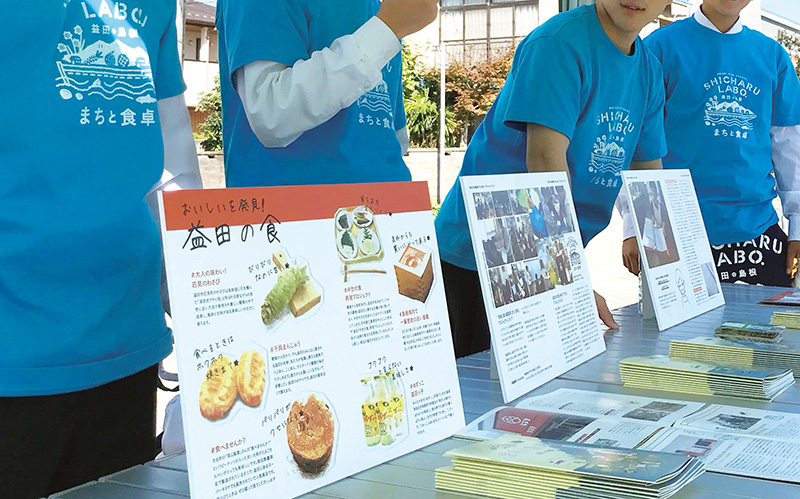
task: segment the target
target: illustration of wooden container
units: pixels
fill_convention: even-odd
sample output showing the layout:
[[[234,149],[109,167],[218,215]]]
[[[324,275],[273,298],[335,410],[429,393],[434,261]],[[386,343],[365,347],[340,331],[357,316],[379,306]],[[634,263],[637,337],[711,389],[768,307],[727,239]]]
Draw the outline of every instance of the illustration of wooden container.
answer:
[[[431,253],[426,251],[421,250],[412,246],[407,246],[401,256],[399,262],[394,264],[399,293],[413,299],[417,300],[421,302],[425,302],[431,288],[433,279],[433,274],[431,258]]]

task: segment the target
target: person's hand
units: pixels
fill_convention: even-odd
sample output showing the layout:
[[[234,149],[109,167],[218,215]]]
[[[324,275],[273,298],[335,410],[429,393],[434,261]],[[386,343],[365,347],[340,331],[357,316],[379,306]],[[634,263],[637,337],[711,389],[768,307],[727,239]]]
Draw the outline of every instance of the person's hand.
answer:
[[[786,273],[791,276],[794,266],[794,260],[797,259],[800,261],[800,241],[796,240],[788,241],[786,263]]]
[[[597,307],[599,316],[603,323],[608,327],[612,329],[618,329],[619,326],[614,319],[608,307],[604,298],[596,292],[594,292]]]
[[[394,33],[399,40],[420,30],[435,20],[438,14],[438,0],[383,0],[377,15]]]
[[[638,245],[635,237],[629,237],[622,242],[622,259],[625,266],[631,273],[638,276],[640,272],[639,257]]]

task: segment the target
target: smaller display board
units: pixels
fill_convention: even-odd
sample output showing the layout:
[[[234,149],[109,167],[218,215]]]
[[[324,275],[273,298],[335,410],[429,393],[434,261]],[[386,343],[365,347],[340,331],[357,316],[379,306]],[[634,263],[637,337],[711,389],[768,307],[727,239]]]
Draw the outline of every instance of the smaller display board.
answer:
[[[631,170],[622,172],[625,188],[634,219],[642,272],[643,299],[651,300],[659,330],[663,330],[724,304],[724,300],[691,176],[688,170]]]
[[[461,184],[491,337],[492,349],[496,362],[504,400],[513,400],[604,351],[605,347],[573,202],[566,174],[558,172],[462,177]]]

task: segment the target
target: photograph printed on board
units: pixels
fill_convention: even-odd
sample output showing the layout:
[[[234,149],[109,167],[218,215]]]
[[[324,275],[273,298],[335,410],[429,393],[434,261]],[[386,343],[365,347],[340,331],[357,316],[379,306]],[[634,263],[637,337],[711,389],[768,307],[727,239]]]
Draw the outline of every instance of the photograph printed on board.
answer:
[[[671,222],[669,216],[660,182],[656,181],[632,182],[630,186],[632,200],[632,207],[640,232],[647,262],[650,269],[678,261],[679,256]]]

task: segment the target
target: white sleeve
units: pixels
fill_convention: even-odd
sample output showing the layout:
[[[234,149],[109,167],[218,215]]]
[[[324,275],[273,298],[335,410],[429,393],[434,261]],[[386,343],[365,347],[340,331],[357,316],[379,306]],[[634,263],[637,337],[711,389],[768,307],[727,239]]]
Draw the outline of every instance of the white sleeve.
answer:
[[[162,190],[197,189],[202,188],[202,184],[194,141],[191,129],[191,123],[183,94],[159,100],[157,104],[162,137],[164,158],[164,168],[161,179],[152,188],[146,198],[155,217],[160,226],[160,218],[157,199],[157,192]],[[165,311],[170,312],[166,276],[164,270],[163,254],[162,257],[161,298]]]
[[[634,219],[625,188],[620,189],[620,190],[616,200],[615,205],[621,215],[623,223],[623,240],[633,237],[637,234],[635,232]]]
[[[287,147],[303,133],[329,120],[341,110],[350,106],[363,94],[376,86],[382,79],[381,69],[401,50],[401,44],[389,27],[377,17],[373,17],[352,34],[337,38],[330,47],[314,52],[308,60],[299,60],[292,67],[271,61],[255,61],[235,70],[233,81],[243,105],[249,123],[259,141],[267,148]]]
[[[800,125],[785,127],[772,127],[770,133],[772,140],[772,155],[773,167],[777,183],[777,192],[781,199],[783,214],[789,221],[789,227],[788,240],[800,240]]]
[[[405,126],[396,132],[397,137],[401,147],[401,153],[404,157],[406,155],[410,147],[408,131],[407,126]]]

